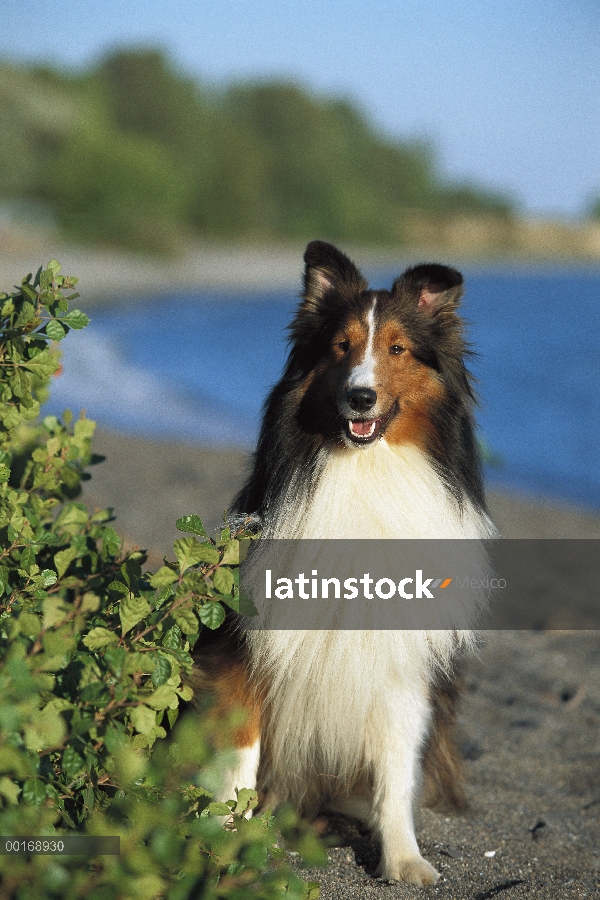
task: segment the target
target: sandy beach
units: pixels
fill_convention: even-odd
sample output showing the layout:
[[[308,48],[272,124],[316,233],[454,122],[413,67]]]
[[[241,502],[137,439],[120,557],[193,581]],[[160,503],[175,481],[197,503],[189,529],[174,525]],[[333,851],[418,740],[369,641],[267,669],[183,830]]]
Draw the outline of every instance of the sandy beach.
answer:
[[[342,845],[331,849],[328,869],[307,874],[320,881],[323,900],[361,900],[365,898],[448,898],[452,900],[484,900],[506,892],[507,898],[590,898],[600,896],[600,640],[597,632],[487,632],[477,655],[468,661],[460,718],[460,740],[470,803],[469,811],[458,816],[443,810],[421,809],[417,815],[417,836],[424,854],[444,876],[435,888],[419,889],[403,885],[385,885],[372,877],[378,855],[376,845],[348,819],[332,823]],[[106,456],[106,461],[95,467],[83,495],[90,507],[114,507],[117,529],[129,545],[150,550],[149,564],[157,566],[165,553],[172,558],[172,541],[179,535],[174,524],[177,517],[196,512],[211,529],[217,526],[248,466],[248,455],[233,449],[212,450],[180,444],[155,443],[100,431],[94,442],[95,451]],[[556,503],[537,502],[493,492],[490,497],[491,514],[506,537],[600,537],[600,518]]]
[[[107,459],[91,469],[92,478],[85,488],[85,500],[92,506],[114,508],[118,530],[129,546],[138,546],[150,551],[149,563],[154,564],[172,550],[173,541],[178,535],[174,520],[181,516],[194,513],[200,516],[210,530],[217,528],[234,495],[242,485],[250,463],[250,455],[240,450],[228,448],[212,449],[180,443],[161,443],[101,430],[94,437],[94,451]],[[505,538],[600,538],[600,517],[557,502],[545,502],[492,491],[488,497],[491,516]]]
[[[77,303],[87,309],[99,303],[118,302],[124,298],[136,296],[154,296],[173,290],[213,289],[222,290],[254,290],[268,288],[297,289],[301,282],[303,245],[279,247],[217,246],[200,244],[190,248],[177,257],[149,257],[113,250],[68,246],[42,235],[33,240],[12,240],[4,245],[0,233],[0,289],[7,291],[29,272],[34,272],[54,257],[62,264],[62,274],[78,277],[82,297]]]

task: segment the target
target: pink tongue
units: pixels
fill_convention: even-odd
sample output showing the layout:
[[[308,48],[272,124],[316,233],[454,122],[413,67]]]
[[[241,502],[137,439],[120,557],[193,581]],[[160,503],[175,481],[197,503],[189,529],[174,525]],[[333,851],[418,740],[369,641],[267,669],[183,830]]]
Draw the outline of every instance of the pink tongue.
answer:
[[[374,420],[370,420],[366,421],[351,421],[351,429],[354,434],[359,435],[366,435],[370,434],[373,424]]]

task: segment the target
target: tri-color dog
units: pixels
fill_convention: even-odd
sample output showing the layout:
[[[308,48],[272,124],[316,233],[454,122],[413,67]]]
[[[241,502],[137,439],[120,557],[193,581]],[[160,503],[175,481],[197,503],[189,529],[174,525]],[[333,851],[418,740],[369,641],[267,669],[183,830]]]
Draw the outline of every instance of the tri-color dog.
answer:
[[[404,272],[389,290],[371,290],[353,263],[332,245],[316,240],[306,247],[303,299],[291,325],[291,347],[283,375],[268,398],[251,476],[235,502],[236,511],[260,517],[263,537],[305,539],[489,538],[494,532],[485,508],[479,452],[474,434],[472,383],[464,362],[466,352],[462,323],[456,312],[464,282],[457,270],[438,264],[421,264]],[[455,631],[292,630],[225,631],[206,646],[199,661],[201,683],[215,693],[221,713],[234,706],[246,709],[246,724],[236,733],[237,763],[226,775],[222,799],[233,797],[236,788],[257,786],[265,792],[267,806],[290,800],[307,816],[324,809],[344,812],[368,822],[382,843],[380,875],[421,885],[435,883],[439,874],[420,854],[413,827],[413,809],[423,764],[431,782],[452,799],[460,801],[459,762],[450,735],[454,702],[451,685],[439,681],[451,672],[455,650],[471,638]]]

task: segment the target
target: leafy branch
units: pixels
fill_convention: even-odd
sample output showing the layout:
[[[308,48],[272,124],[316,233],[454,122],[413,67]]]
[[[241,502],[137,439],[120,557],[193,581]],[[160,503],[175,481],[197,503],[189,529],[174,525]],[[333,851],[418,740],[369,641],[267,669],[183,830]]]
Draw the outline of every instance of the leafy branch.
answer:
[[[240,553],[249,534],[224,527],[216,539],[209,537],[197,515],[184,516],[176,523],[184,535],[174,543],[174,557],[154,573],[144,573],[145,554],[139,551],[124,553],[109,510],[90,512],[77,498],[88,467],[98,461],[91,447],[95,424],[84,416],[38,417],[40,406],[61,363],[56,343],[88,323],[86,314],[68,307],[77,279],[62,276],[54,260],[46,269],[24,279],[13,293],[0,295],[0,726],[0,832],[4,835],[57,834],[66,830],[121,835],[121,856],[94,859],[0,858],[1,896],[44,900],[89,896],[94,900],[110,897],[239,898],[250,888],[256,898],[315,896],[315,886],[306,885],[289,869],[279,847],[280,836],[314,862],[323,856],[315,837],[290,812],[245,819],[257,802],[255,791],[241,790],[227,805],[211,802],[226,749],[217,755],[213,746],[226,744],[228,725],[215,726],[195,715],[178,717],[193,698],[187,679],[193,668],[193,648],[203,628],[216,629],[225,621],[226,609],[252,615],[253,606],[239,591]]]

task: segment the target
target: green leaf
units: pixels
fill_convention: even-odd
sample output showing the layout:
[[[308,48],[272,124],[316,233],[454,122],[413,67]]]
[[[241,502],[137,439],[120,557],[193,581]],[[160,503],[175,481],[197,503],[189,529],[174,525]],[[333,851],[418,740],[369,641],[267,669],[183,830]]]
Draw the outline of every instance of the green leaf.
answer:
[[[23,361],[22,365],[43,381],[46,381],[49,377],[55,373],[59,366],[59,362],[55,355],[46,350],[39,353],[31,359]]]
[[[74,430],[73,442],[81,451],[85,446],[85,442],[91,440],[96,430],[96,424],[93,420],[82,417],[77,420],[74,426],[73,432]]]
[[[5,483],[9,480],[11,471],[7,465],[1,462],[0,467],[0,484]]]
[[[183,532],[199,535],[208,538],[209,536],[206,531],[199,516],[195,515],[190,515],[179,518],[176,522],[177,529]]]
[[[105,648],[103,655],[103,660],[117,677],[120,678],[123,672],[126,661],[130,655],[136,656],[138,654],[128,654],[125,648],[110,644]]]
[[[17,805],[18,801],[18,796],[21,791],[21,788],[5,775],[0,778],[0,794],[12,805]]]
[[[27,293],[31,295],[29,298],[22,303],[21,310],[15,321],[15,328],[22,328],[28,324],[35,316],[35,303],[37,299],[35,292],[30,288]],[[22,286],[22,291],[24,295],[26,294],[25,285]]]
[[[141,577],[142,573],[139,561],[129,556],[120,568],[121,577],[122,576],[125,583],[132,592],[136,592],[138,579]]]
[[[50,319],[46,325],[46,333],[51,340],[60,341],[66,336],[66,330],[59,320],[55,319]]]
[[[46,272],[49,279],[46,286],[49,287],[54,280],[55,280],[62,268],[61,264],[53,257],[48,263],[45,270],[41,273],[42,277],[46,275]]]
[[[222,624],[225,619],[225,610],[222,604],[217,599],[203,604],[199,611],[199,616],[202,623],[212,630],[216,629]]]
[[[234,582],[233,575],[230,569],[223,567],[219,567],[213,574],[212,578],[215,589],[221,594],[230,595],[233,590]]]
[[[57,573],[53,570],[49,569],[45,569],[40,573],[43,580],[44,587],[48,587],[56,583],[57,579]]]
[[[82,504],[72,502],[65,505],[57,517],[55,523],[55,527],[61,527],[73,534],[77,533],[83,525],[87,523],[89,515],[86,507]]]
[[[47,595],[43,602],[44,624],[45,629],[53,626],[57,623],[63,621],[69,610],[70,606],[62,597],[58,596],[49,597]]]
[[[233,814],[231,808],[222,802],[211,802],[207,808],[209,814],[217,816],[229,816]]]
[[[174,625],[166,632],[163,638],[162,643],[163,646],[170,649],[180,649],[181,645],[182,632],[178,625]]]
[[[87,315],[78,309],[72,309],[68,314],[63,317],[63,321],[71,328],[75,330],[81,329],[87,326],[90,320]]]
[[[175,540],[174,547],[175,553],[180,566],[180,572],[182,573],[189,567],[201,562],[217,563],[219,560],[219,553],[217,549],[208,544],[200,544],[194,537]]]
[[[45,783],[39,779],[33,778],[28,778],[23,785],[23,800],[28,804],[34,806],[41,806],[47,798]]]
[[[156,725],[156,712],[144,705],[141,705],[133,708],[130,712],[130,719],[134,727],[137,732],[146,735],[150,734]]]
[[[103,552],[111,556],[116,556],[119,554],[121,547],[121,540],[113,528],[109,526],[104,529],[102,537]]]
[[[36,543],[42,545],[52,545],[61,544],[62,540],[59,536],[51,532],[45,532],[36,534]]]
[[[36,711],[31,718],[31,724],[25,726],[24,731],[25,744],[28,749],[37,751],[49,747],[58,746],[64,739],[66,732],[66,723],[59,710],[53,709],[49,704],[49,708]]]
[[[155,573],[150,577],[149,581],[153,588],[160,589],[169,586],[178,580],[178,574],[167,566],[163,566]]]
[[[238,789],[237,800],[234,812],[242,814],[248,810],[256,808],[258,805],[258,795],[256,790],[246,788]]]
[[[54,561],[59,577],[62,577],[65,573],[70,565],[78,555],[78,549],[74,546],[70,546],[58,552],[54,556]]]
[[[151,610],[149,603],[142,597],[125,596],[121,601],[119,605],[119,613],[123,636],[143,619]]]
[[[240,561],[240,542],[237,540],[232,540],[227,543],[224,551],[221,563],[225,565],[239,565]]]
[[[174,689],[166,684],[158,687],[151,696],[145,699],[145,702],[154,709],[158,710],[167,708],[176,709],[179,704],[179,699]]]
[[[152,683],[157,687],[167,682],[171,675],[172,669],[170,660],[165,656],[159,653],[152,655],[156,665],[151,676]]]
[[[73,623],[65,623],[57,628],[51,628],[46,631],[43,638],[44,651],[51,656],[56,656],[71,652],[75,646],[75,640],[73,634]]]
[[[163,604],[170,598],[175,594],[174,589],[169,586],[162,589],[157,595],[154,601],[154,605],[155,609],[160,609]]]
[[[199,628],[198,621],[193,611],[188,608],[179,608],[172,611],[171,614],[176,623],[184,634],[192,634],[198,632]]]
[[[185,701],[188,702],[192,700],[194,696],[194,692],[192,688],[188,685],[182,685],[176,689],[177,694]]]
[[[19,617],[18,621],[20,633],[27,637],[33,638],[37,636],[41,629],[41,622],[38,616],[30,612],[23,612]]]
[[[83,644],[90,650],[94,651],[105,647],[111,643],[118,641],[118,636],[114,633],[103,627],[94,627],[83,639]]]
[[[71,747],[67,747],[63,753],[62,758],[62,767],[67,777],[72,779],[83,771],[85,767],[83,758]]]
[[[107,586],[107,590],[112,593],[118,595],[124,595],[130,593],[129,588],[123,582],[114,580]]]
[[[31,568],[35,563],[36,559],[36,551],[34,545],[28,544],[23,550],[21,554],[20,567],[30,574]]]
[[[86,592],[83,596],[80,608],[82,613],[88,613],[95,612],[99,609],[101,602],[101,598],[92,592]]]

